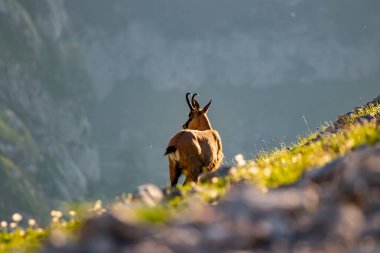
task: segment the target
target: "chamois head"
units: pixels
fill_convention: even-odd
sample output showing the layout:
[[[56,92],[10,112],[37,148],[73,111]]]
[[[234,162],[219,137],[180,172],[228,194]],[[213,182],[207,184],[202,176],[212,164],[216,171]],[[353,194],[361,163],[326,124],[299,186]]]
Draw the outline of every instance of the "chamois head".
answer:
[[[198,101],[194,98],[199,95],[196,93],[192,95],[191,100],[191,102],[189,99],[189,95],[191,95],[191,93],[187,93],[186,96],[186,100],[188,105],[190,109],[189,115],[189,119],[187,120],[183,126],[183,129],[199,130],[203,131],[204,130],[211,130],[212,128],[210,123],[206,114],[212,101],[212,100],[202,109],[199,104]]]

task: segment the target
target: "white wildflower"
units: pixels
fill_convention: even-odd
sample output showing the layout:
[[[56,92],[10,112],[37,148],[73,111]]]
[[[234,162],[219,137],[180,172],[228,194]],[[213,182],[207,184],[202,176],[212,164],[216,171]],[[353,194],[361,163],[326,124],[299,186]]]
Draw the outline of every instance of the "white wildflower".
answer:
[[[15,229],[17,227],[17,223],[13,222],[10,223],[10,228]]]
[[[246,161],[244,158],[245,157],[241,154],[238,154],[234,156],[234,160],[235,160],[237,166],[240,167],[245,166],[247,162]]]
[[[6,221],[1,221],[0,226],[3,228],[7,228],[8,224]]]
[[[28,224],[31,228],[32,227],[36,226],[37,223],[35,219],[30,219],[28,220]]]
[[[62,217],[62,215],[63,215],[61,211],[56,211],[56,216],[58,219]]]
[[[92,211],[99,215],[104,214],[102,213],[106,212],[106,209],[104,208],[103,207],[102,201],[101,200],[97,200],[94,205],[93,208],[90,209],[90,211]]]
[[[22,216],[18,213],[14,213],[12,216],[12,220],[17,223],[21,221],[22,220]]]
[[[55,218],[60,219],[62,216],[62,212],[61,211],[53,210],[50,212],[50,216],[51,214],[52,218]]]
[[[103,209],[102,208],[102,201],[101,200],[97,200],[94,205],[93,209],[96,211]]]

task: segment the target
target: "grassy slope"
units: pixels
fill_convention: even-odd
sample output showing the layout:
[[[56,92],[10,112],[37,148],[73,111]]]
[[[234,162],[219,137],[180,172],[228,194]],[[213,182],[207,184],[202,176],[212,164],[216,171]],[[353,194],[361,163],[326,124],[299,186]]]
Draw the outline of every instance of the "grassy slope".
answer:
[[[318,133],[313,133],[303,138],[300,138],[298,142],[290,147],[283,147],[259,154],[256,158],[246,161],[241,158],[237,161],[236,168],[230,170],[230,174],[224,178],[213,178],[210,183],[205,183],[179,188],[181,195],[154,207],[149,207],[131,202],[129,197],[122,197],[109,207],[109,211],[117,212],[122,209],[122,218],[135,222],[150,223],[159,223],[163,224],[167,221],[178,217],[181,212],[195,197],[199,200],[208,203],[214,203],[227,192],[231,184],[242,181],[251,182],[264,191],[268,188],[293,183],[301,176],[304,171],[319,167],[363,145],[372,145],[380,142],[380,124],[369,123],[355,124],[355,119],[364,115],[380,115],[380,105],[370,105],[358,108],[350,115],[341,118],[342,129],[336,133],[326,134],[316,139]],[[80,223],[83,218],[79,218],[68,222],[61,218],[56,222],[52,222],[51,226],[44,230],[33,228],[29,228],[25,234],[19,229],[9,233],[5,232],[0,233],[0,252],[7,252],[13,249],[24,249],[28,252],[37,249],[39,244],[51,230],[58,226],[66,231],[73,231]],[[79,212],[84,216],[91,215],[104,212],[98,202],[91,211],[85,211]]]

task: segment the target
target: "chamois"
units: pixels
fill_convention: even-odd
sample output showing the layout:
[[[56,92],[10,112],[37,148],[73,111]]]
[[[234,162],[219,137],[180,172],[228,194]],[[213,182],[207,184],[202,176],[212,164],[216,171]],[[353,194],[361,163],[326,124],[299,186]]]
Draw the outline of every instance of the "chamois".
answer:
[[[178,180],[182,173],[186,176],[184,183],[184,185],[193,182],[198,182],[198,178],[202,172],[215,170],[219,168],[223,158],[221,139],[217,131],[212,129],[210,122],[206,115],[212,100],[202,109],[195,97],[199,95],[196,93],[192,95],[191,102],[189,100],[190,93],[186,93],[186,100],[190,110],[189,117],[183,126],[183,130],[176,133],[169,141],[165,154],[168,155],[170,178],[171,187],[176,186]]]

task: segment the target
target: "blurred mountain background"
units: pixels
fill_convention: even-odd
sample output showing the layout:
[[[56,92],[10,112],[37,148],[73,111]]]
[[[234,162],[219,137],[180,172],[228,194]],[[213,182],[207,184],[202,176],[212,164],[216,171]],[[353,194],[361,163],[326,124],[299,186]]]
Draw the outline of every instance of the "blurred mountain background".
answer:
[[[187,91],[200,93],[199,101],[204,104],[213,99],[209,115],[212,125],[221,135],[227,163],[231,164],[233,154],[241,153],[248,157],[253,156],[261,150],[295,141],[298,133],[309,131],[379,94],[380,88],[380,2],[376,0],[325,0],[316,2],[311,0],[234,0],[155,1],[109,0],[0,0],[0,215],[7,215],[16,211],[31,215],[40,215],[63,201],[77,201],[89,199],[112,199],[116,195],[133,190],[137,185],[150,182],[164,186],[168,181],[167,159],[163,155],[168,140],[185,122],[188,111],[184,97]]]

